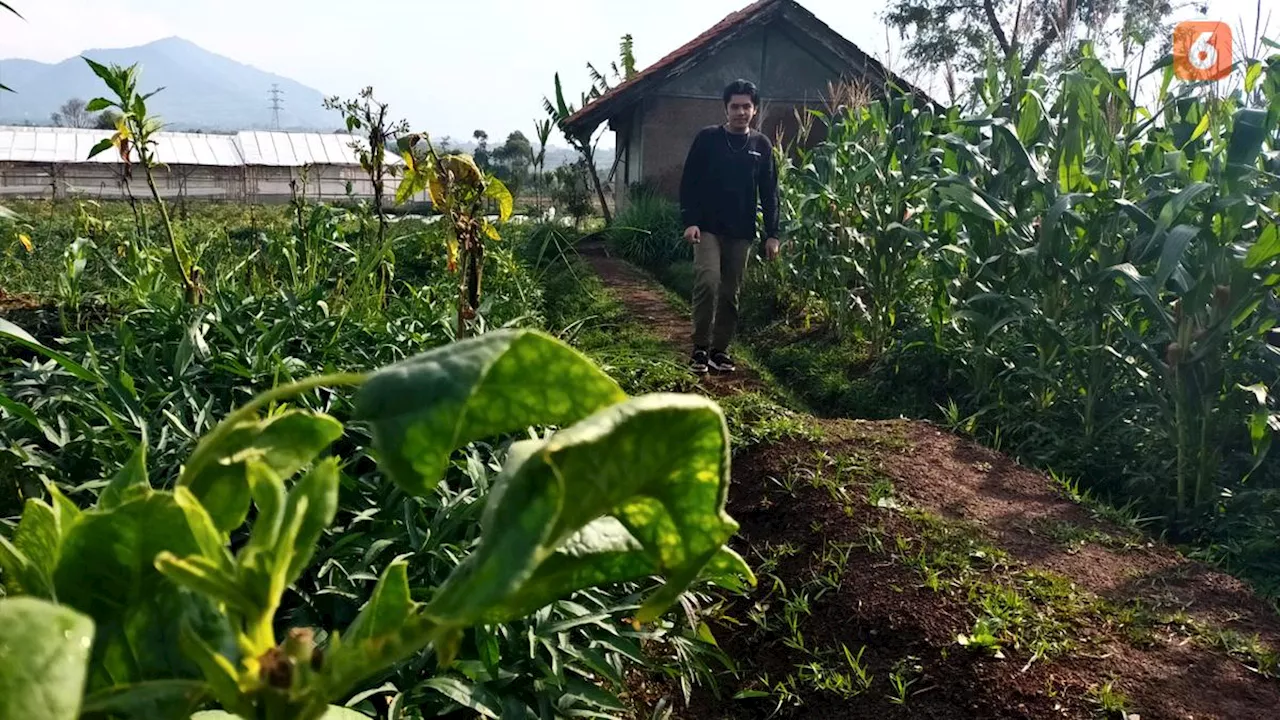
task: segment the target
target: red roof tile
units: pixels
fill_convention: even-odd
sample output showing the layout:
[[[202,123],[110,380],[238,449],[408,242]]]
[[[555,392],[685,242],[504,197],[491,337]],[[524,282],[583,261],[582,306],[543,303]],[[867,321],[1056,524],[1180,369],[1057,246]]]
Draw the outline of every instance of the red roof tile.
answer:
[[[863,52],[793,0],[760,0],[729,15],[703,33],[572,114],[564,123],[566,127],[594,128],[609,117],[610,107],[625,103],[625,98],[646,86],[661,81],[685,61],[693,59],[708,49],[717,41],[750,25],[765,21],[790,9],[797,10],[824,32],[829,33],[843,45],[865,58],[866,64],[883,73],[904,89],[928,100],[925,94],[886,70],[873,58]]]

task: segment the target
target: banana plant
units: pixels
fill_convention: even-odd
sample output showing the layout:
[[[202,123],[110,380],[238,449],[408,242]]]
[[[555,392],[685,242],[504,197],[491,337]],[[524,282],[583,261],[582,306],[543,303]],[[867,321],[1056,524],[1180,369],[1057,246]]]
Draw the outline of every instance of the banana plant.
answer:
[[[425,189],[429,189],[432,203],[448,220],[448,267],[452,273],[460,269],[457,321],[457,337],[466,337],[480,307],[486,239],[494,241],[502,240],[498,231],[484,214],[488,200],[498,203],[498,222],[507,222],[513,210],[513,197],[503,182],[493,175],[481,171],[471,156],[460,154],[439,156],[426,134],[412,134],[397,140],[405,165],[404,176],[397,192],[397,202],[402,202]]]
[[[242,717],[248,720],[335,720],[352,712],[335,706],[378,672],[431,647],[441,667],[450,665],[467,628],[515,621],[573,593],[602,585],[660,577],[633,618],[638,625],[660,618],[695,582],[709,581],[738,591],[757,581],[743,559],[726,545],[739,526],[725,511],[729,482],[730,447],[726,420],[716,403],[697,395],[655,394],[632,398],[587,358],[550,336],[534,331],[498,331],[440,348],[372,372],[317,377],[265,392],[224,419],[197,443],[172,492],[150,487],[144,443],[105,488],[94,507],[81,510],[49,485],[50,502],[29,499],[13,541],[0,538],[0,563],[8,596],[0,603],[0,707],[7,717],[64,720],[101,714],[130,718]],[[322,636],[312,628],[275,629],[282,595],[307,567],[317,542],[336,514],[342,461],[325,451],[344,434],[344,425],[328,415],[279,406],[290,398],[321,388],[355,387],[353,422],[369,427],[379,465],[389,479],[411,496],[430,494],[440,484],[454,450],[475,441],[544,424],[560,430],[511,445],[483,512],[480,543],[437,589],[410,588],[407,555],[385,567],[369,600],[349,628]],[[245,540],[232,549],[231,533],[241,531],[252,513]]]
[[[82,58],[111,91],[114,98],[99,97],[90,101],[86,107],[87,112],[99,112],[113,108],[118,113],[116,129],[112,136],[101,141],[91,149],[88,157],[92,158],[110,149],[115,149],[125,167],[126,181],[131,176],[134,155],[143,169],[148,187],[160,214],[169,244],[174,273],[180,280],[187,303],[200,304],[204,293],[201,268],[195,265],[190,250],[175,230],[166,204],[160,196],[155,180],[153,168],[159,165],[155,156],[156,136],[163,127],[159,118],[149,113],[146,101],[164,89],[160,88],[149,93],[141,94],[137,90],[139,75],[138,64],[125,67],[113,64],[106,66],[87,58]]]

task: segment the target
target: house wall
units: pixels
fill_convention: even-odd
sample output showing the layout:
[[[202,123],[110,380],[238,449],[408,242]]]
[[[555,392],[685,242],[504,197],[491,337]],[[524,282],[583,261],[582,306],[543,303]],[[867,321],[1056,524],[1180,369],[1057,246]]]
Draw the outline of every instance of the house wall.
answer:
[[[665,196],[676,200],[683,167],[690,143],[700,128],[724,122],[722,88],[741,77],[756,83],[761,95],[762,105],[756,128],[776,142],[780,130],[787,144],[798,136],[797,109],[824,108],[830,84],[862,74],[863,68],[850,68],[814,42],[805,42],[803,34],[785,22],[778,22],[746,35],[723,48],[691,70],[673,79],[644,99],[634,111],[641,147],[632,150],[638,157],[636,177],[652,183]],[[820,134],[814,133],[806,145],[822,140]]]

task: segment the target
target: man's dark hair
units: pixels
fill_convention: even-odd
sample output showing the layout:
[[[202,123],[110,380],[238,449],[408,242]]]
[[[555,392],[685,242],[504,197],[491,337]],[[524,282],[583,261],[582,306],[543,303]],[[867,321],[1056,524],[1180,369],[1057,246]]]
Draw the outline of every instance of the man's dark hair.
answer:
[[[730,83],[725,89],[723,95],[723,103],[727,107],[732,97],[736,95],[746,95],[750,96],[753,106],[759,106],[759,98],[758,91],[755,85],[749,81],[743,79],[739,79]]]

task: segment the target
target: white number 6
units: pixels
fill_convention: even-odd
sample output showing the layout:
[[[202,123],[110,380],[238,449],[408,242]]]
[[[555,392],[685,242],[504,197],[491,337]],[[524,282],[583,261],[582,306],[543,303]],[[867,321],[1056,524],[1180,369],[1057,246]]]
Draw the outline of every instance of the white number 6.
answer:
[[[1210,70],[1216,65],[1218,57],[1217,49],[1211,42],[1214,36],[1213,32],[1202,32],[1188,50],[1190,64],[1200,70]]]

